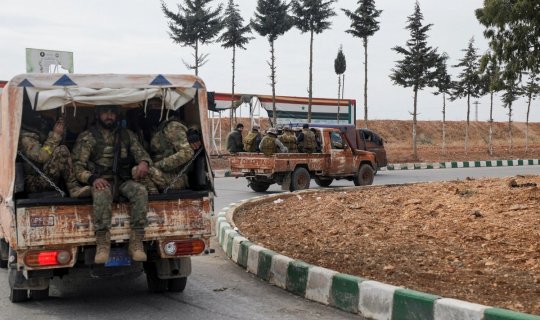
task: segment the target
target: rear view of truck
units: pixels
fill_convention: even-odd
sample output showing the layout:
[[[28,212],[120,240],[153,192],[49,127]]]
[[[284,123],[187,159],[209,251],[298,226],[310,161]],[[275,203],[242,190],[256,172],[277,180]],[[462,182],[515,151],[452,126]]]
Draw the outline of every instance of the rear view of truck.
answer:
[[[49,283],[53,277],[67,275],[72,268],[85,268],[91,277],[107,277],[145,272],[149,290],[153,292],[182,292],[191,273],[191,256],[210,253],[210,239],[212,232],[213,199],[214,195],[212,173],[204,146],[208,145],[207,94],[202,80],[193,76],[169,75],[48,75],[19,75],[9,82],[2,95],[0,148],[5,151],[0,156],[4,170],[0,184],[0,266],[9,268],[10,301],[15,302],[48,297]],[[32,193],[25,190],[23,165],[28,161],[16,155],[24,103],[30,102],[32,109],[52,118],[61,113],[65,118],[68,133],[63,139],[66,146],[71,147],[77,134],[86,129],[94,116],[94,106],[104,102],[121,105],[123,114],[122,125],[128,127],[133,124],[127,115],[138,108],[145,113],[143,102],[153,97],[159,97],[166,101],[163,106],[163,117],[167,117],[169,110],[182,109],[185,125],[199,130],[203,148],[192,157],[183,171],[186,175],[189,187],[182,189],[172,189],[148,196],[148,224],[144,230],[143,244],[148,261],[135,263],[127,254],[130,232],[130,203],[121,196],[112,204],[111,249],[108,261],[104,264],[94,264],[96,241],[93,214],[92,198],[70,198],[65,194],[65,185],[61,184]]]

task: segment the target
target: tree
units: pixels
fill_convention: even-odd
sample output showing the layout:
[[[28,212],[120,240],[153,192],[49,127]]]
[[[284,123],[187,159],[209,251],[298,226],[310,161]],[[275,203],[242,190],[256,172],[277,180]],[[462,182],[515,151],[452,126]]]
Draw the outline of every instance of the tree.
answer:
[[[402,60],[397,61],[396,67],[392,69],[391,80],[396,84],[405,87],[412,87],[414,95],[413,100],[413,111],[411,114],[413,118],[412,136],[413,140],[413,153],[415,158],[418,158],[417,151],[416,131],[417,121],[417,109],[418,91],[428,86],[433,86],[433,83],[437,76],[437,64],[440,59],[437,50],[427,45],[427,33],[432,25],[428,24],[424,26],[422,24],[423,17],[418,2],[416,2],[414,13],[408,17],[408,25],[405,27],[410,31],[411,37],[406,43],[406,47],[397,46],[391,49],[404,56]]]
[[[439,58],[437,62],[436,73],[436,77],[434,80],[433,86],[438,90],[433,94],[437,95],[442,94],[443,102],[442,113],[443,117],[442,122],[442,153],[445,154],[446,150],[446,133],[445,129],[446,101],[446,95],[451,93],[451,89],[453,88],[453,84],[451,78],[447,70],[447,61],[449,57],[446,53],[443,53]]]
[[[540,87],[538,81],[540,80],[537,72],[533,72],[529,74],[527,83],[523,86],[521,90],[527,98],[526,126],[525,142],[526,152],[528,151],[528,133],[529,123],[530,109],[532,101],[537,97],[540,92]]]
[[[342,9],[346,16],[350,18],[351,22],[351,28],[345,32],[352,34],[355,37],[362,39],[364,48],[364,74],[365,78],[364,87],[364,117],[365,127],[368,128],[368,107],[367,103],[368,99],[367,95],[368,81],[368,55],[367,51],[368,47],[368,38],[374,35],[379,29],[379,23],[376,19],[380,16],[383,10],[376,10],[374,0],[358,0],[359,7],[354,12],[344,9]]]
[[[238,6],[234,2],[234,0],[229,0],[227,8],[226,8],[223,20],[223,24],[225,29],[224,33],[217,40],[222,43],[222,47],[227,48],[232,48],[232,81],[231,100],[230,121],[231,131],[233,128],[233,121],[235,117],[235,103],[234,99],[235,89],[235,76],[236,54],[236,48],[245,49],[245,45],[254,38],[246,35],[251,33],[251,25],[244,25],[244,21],[239,11]]]
[[[517,100],[521,94],[519,90],[519,75],[516,71],[506,70],[503,78],[505,79],[504,84],[504,88],[505,92],[502,97],[503,106],[508,109],[508,124],[509,146],[509,151],[512,155],[513,147],[513,137],[512,124],[513,106],[513,102]]]
[[[477,54],[477,50],[474,46],[474,38],[471,38],[467,47],[469,48],[461,50],[466,53],[463,58],[459,60],[459,64],[452,66],[458,68],[462,68],[461,72],[458,76],[459,80],[455,82],[455,86],[452,99],[453,100],[466,97],[467,101],[466,130],[465,131],[465,155],[468,151],[469,123],[470,125],[470,101],[471,97],[476,98],[480,96],[481,89],[481,85],[479,73],[479,55]]]
[[[495,56],[492,52],[487,52],[480,60],[480,71],[481,77],[482,89],[484,93],[489,93],[490,97],[490,109],[489,124],[488,147],[489,156],[493,156],[493,145],[492,141],[493,131],[493,101],[494,93],[502,90],[504,84],[501,78],[501,74],[500,65]]]
[[[308,107],[308,122],[311,122],[312,97],[313,69],[313,48],[314,34],[319,34],[330,28],[331,24],[329,21],[330,18],[336,15],[331,6],[336,0],[294,0],[291,2],[291,6],[295,26],[303,33],[310,32],[310,48],[309,71],[309,77],[308,94],[309,98]]]
[[[344,54],[343,53],[343,49],[341,45],[338,51],[336,59],[334,61],[334,66],[335,72],[338,76],[338,113],[337,120],[339,124],[340,118],[340,106],[341,92],[342,74],[344,77],[344,74],[346,70],[346,59]]]
[[[269,63],[271,74],[270,76],[272,89],[272,108],[273,112],[272,123],[275,126],[277,122],[275,98],[276,72],[274,43],[279,36],[282,35],[292,28],[294,22],[292,17],[288,13],[289,9],[289,5],[281,0],[258,0],[255,14],[255,18],[250,21],[253,29],[262,36],[268,39],[270,46],[271,59]]]
[[[220,17],[222,6],[220,5],[214,11],[206,7],[214,0],[184,0],[184,6],[178,4],[178,13],[174,13],[167,8],[166,4],[162,0],[161,5],[162,11],[169,20],[168,25],[170,30],[169,35],[174,42],[179,44],[184,47],[192,47],[194,50],[194,64],[190,64],[182,60],[184,64],[187,68],[195,70],[195,75],[198,75],[198,71],[207,61],[208,54],[199,54],[199,45],[210,43],[218,35],[222,28],[222,22]]]

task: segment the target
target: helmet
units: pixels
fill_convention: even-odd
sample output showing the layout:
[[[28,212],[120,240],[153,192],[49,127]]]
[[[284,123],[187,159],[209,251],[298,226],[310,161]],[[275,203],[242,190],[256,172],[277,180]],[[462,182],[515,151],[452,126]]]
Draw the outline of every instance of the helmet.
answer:
[[[253,127],[252,125],[252,130],[258,130],[256,131],[260,130],[260,127],[256,125],[254,125]]]
[[[268,129],[267,133],[277,135],[278,133],[277,129],[275,128],[271,128],[269,129]]]

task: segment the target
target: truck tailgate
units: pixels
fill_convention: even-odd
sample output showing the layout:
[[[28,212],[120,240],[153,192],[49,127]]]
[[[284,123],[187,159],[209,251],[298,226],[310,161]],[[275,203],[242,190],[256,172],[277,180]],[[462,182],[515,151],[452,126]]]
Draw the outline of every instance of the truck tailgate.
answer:
[[[78,245],[91,244],[95,242],[91,199],[85,200],[84,204],[79,199],[67,198],[52,204],[50,199],[43,203],[27,201],[17,202],[17,247],[22,248],[38,246],[47,246],[77,244]],[[145,240],[161,239],[165,237],[196,236],[207,238],[211,236],[211,197],[206,191],[202,192],[189,191],[180,198],[168,195],[149,196],[148,225],[145,229]],[[113,203],[111,235],[112,240],[129,239],[129,202]]]

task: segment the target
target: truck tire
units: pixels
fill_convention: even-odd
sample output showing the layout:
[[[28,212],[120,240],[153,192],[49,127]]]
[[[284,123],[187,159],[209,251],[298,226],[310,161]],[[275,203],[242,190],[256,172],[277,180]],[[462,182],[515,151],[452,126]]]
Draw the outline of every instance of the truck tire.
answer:
[[[307,169],[306,169],[302,167],[297,167],[293,172],[291,178],[291,182],[290,191],[294,191],[306,189],[309,189],[311,177]]]
[[[37,290],[30,290],[30,299],[35,300],[43,300],[48,298],[49,296],[49,288],[45,288],[47,289]]]
[[[333,181],[333,178],[324,178],[316,176],[315,178],[315,182],[318,186],[322,187],[326,187],[330,186]]]
[[[28,300],[28,290],[24,289],[16,289],[10,288],[10,293],[9,298],[12,303],[15,303],[24,302]]]
[[[9,246],[5,240],[6,239],[0,239],[0,268],[3,269],[7,269],[8,265],[9,251]]]
[[[270,185],[271,184],[263,182],[255,181],[251,181],[249,184],[250,187],[253,191],[258,192],[263,192],[267,191]]]
[[[182,277],[180,278],[173,278],[168,280],[168,291],[171,292],[183,292],[186,286],[187,282],[187,277]]]
[[[144,268],[146,275],[148,290],[153,293],[164,293],[167,289],[168,283],[168,279],[160,279],[157,274],[157,270],[156,266],[154,262],[144,262]]]
[[[370,165],[366,164],[362,164],[359,169],[356,176],[355,176],[353,181],[354,181],[355,186],[361,186],[370,185],[373,183],[374,177],[374,171]]]

